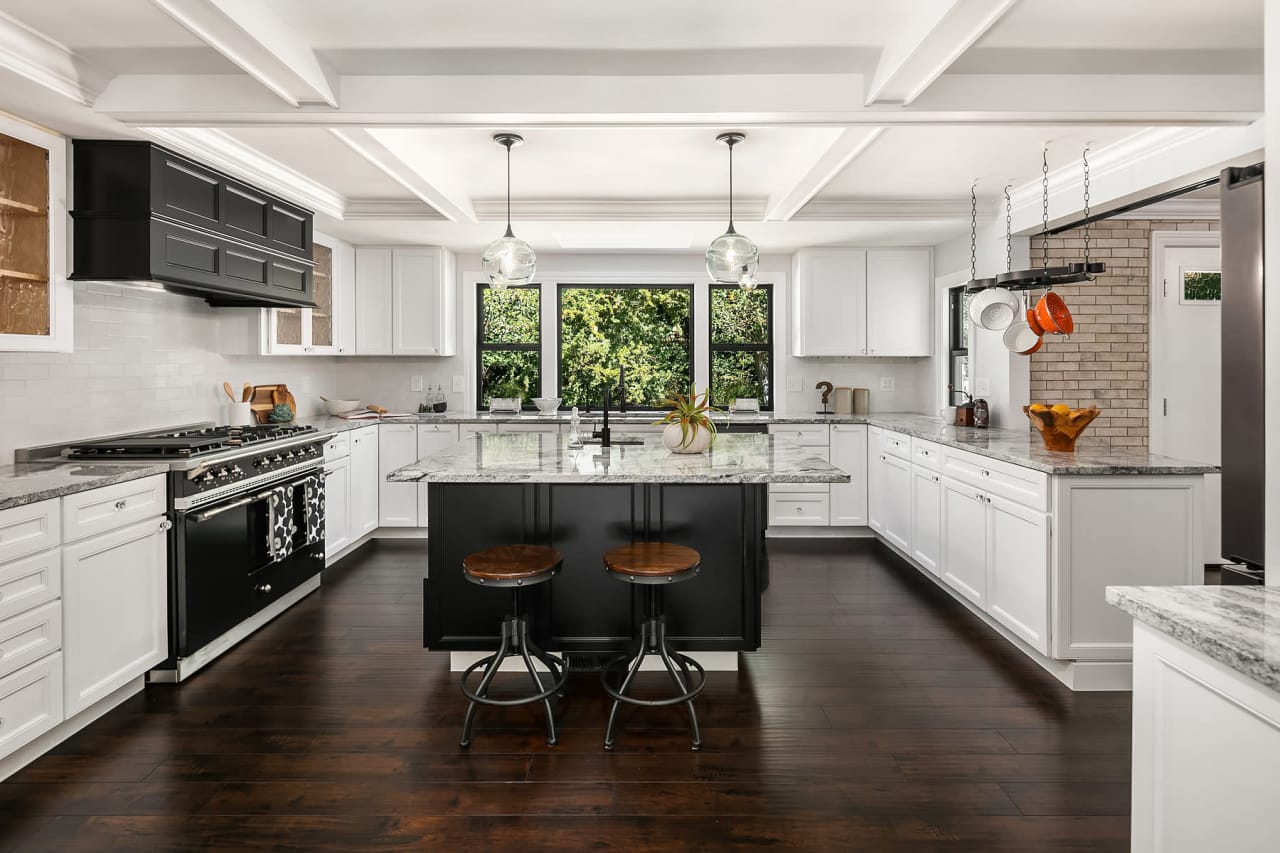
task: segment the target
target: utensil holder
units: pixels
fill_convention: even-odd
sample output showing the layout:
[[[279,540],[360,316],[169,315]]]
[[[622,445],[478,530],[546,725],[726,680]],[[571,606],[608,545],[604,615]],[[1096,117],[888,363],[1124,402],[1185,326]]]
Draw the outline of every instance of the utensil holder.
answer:
[[[252,425],[254,421],[250,403],[245,402],[241,403],[229,403],[224,406],[224,411],[223,416],[225,424],[233,426]]]

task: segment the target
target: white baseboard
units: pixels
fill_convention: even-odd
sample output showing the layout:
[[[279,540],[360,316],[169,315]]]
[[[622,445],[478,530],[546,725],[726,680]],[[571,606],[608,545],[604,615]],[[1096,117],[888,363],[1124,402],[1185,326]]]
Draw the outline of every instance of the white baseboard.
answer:
[[[115,691],[4,758],[0,762],[0,782],[6,779],[62,742],[103,716],[134,695],[142,691],[145,686],[145,677],[139,676]]]
[[[794,527],[766,527],[765,539],[853,539],[874,538],[876,534],[868,527],[813,527],[798,526]]]
[[[708,671],[739,671],[739,653],[734,651],[683,652],[696,660]],[[451,651],[450,656],[450,671],[459,672],[491,653],[483,651]],[[517,658],[508,658],[500,668],[500,672],[526,672],[523,661]],[[642,663],[641,671],[663,671],[664,667],[660,658],[651,656]],[[535,669],[546,672],[545,668],[535,659]]]
[[[429,536],[427,528],[410,527],[379,527],[368,536],[372,538],[385,539],[425,539]]]

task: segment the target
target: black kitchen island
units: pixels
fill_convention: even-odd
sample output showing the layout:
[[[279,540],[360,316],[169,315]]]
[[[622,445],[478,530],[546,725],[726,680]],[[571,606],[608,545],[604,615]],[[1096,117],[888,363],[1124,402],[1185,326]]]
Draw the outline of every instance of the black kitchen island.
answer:
[[[775,447],[769,434],[723,435],[706,454],[670,454],[655,433],[639,445],[568,447],[566,436],[540,433],[478,435],[388,475],[388,480],[425,482],[428,490],[429,571],[424,583],[424,645],[431,649],[458,651],[493,650],[503,614],[510,609],[509,595],[469,583],[460,568],[466,554],[500,544],[533,543],[552,545],[564,554],[564,569],[553,582],[528,589],[525,599],[536,641],[545,649],[586,655],[622,652],[632,643],[642,601],[639,591],[606,575],[601,556],[611,547],[643,539],[670,541],[696,548],[704,558],[702,574],[667,597],[667,619],[674,644],[690,651],[750,651],[760,646],[760,598],[768,571],[763,547],[769,482],[846,483],[849,475],[800,449]]]

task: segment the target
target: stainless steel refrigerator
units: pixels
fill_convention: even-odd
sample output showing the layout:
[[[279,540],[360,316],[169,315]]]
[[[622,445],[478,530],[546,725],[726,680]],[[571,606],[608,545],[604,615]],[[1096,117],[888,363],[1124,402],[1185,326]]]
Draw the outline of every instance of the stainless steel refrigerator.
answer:
[[[1221,174],[1222,277],[1221,282],[1222,355],[1221,414],[1222,518],[1221,522],[1223,557],[1235,564],[1222,569],[1223,584],[1262,583],[1264,552],[1265,447],[1264,302],[1264,250],[1263,164],[1224,170]]]

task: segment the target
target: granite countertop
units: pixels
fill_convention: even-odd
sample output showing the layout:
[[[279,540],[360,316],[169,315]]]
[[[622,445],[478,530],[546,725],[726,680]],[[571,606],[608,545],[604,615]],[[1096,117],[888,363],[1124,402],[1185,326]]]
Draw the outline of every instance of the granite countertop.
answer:
[[[617,444],[609,448],[589,444],[581,448],[568,448],[567,436],[543,433],[517,433],[509,434],[481,434],[388,474],[388,481],[423,482],[651,483],[753,484],[774,483],[849,483],[849,474],[813,456],[804,448],[779,447],[767,434],[722,434],[709,452],[701,454],[673,454],[662,445],[659,434],[645,436],[642,444]]]
[[[154,475],[168,473],[169,467],[164,463],[123,463],[49,462],[0,466],[0,511],[14,507]]]
[[[867,424],[914,436],[1002,461],[1054,475],[1192,475],[1218,472],[1217,466],[1151,454],[1141,449],[1111,448],[1104,443],[1093,443],[1086,431],[1073,454],[1045,450],[1038,434],[1029,430],[963,428],[952,426],[933,416],[911,413],[880,413],[867,415],[759,414],[716,416],[717,425],[732,425],[839,424]],[[552,416],[534,414],[492,415],[486,412],[450,412],[439,415],[417,415],[390,421],[413,423],[568,423],[568,414],[562,412]],[[345,420],[334,417],[314,417],[299,420],[325,430],[342,431],[378,423],[374,420]],[[610,414],[611,423],[650,423],[657,418],[653,413]],[[583,416],[584,423],[597,423],[599,412]]]
[[[1280,691],[1280,588],[1247,586],[1169,586],[1165,587],[1107,587],[1106,601],[1129,614],[1137,620],[1203,653],[1272,690]]]

